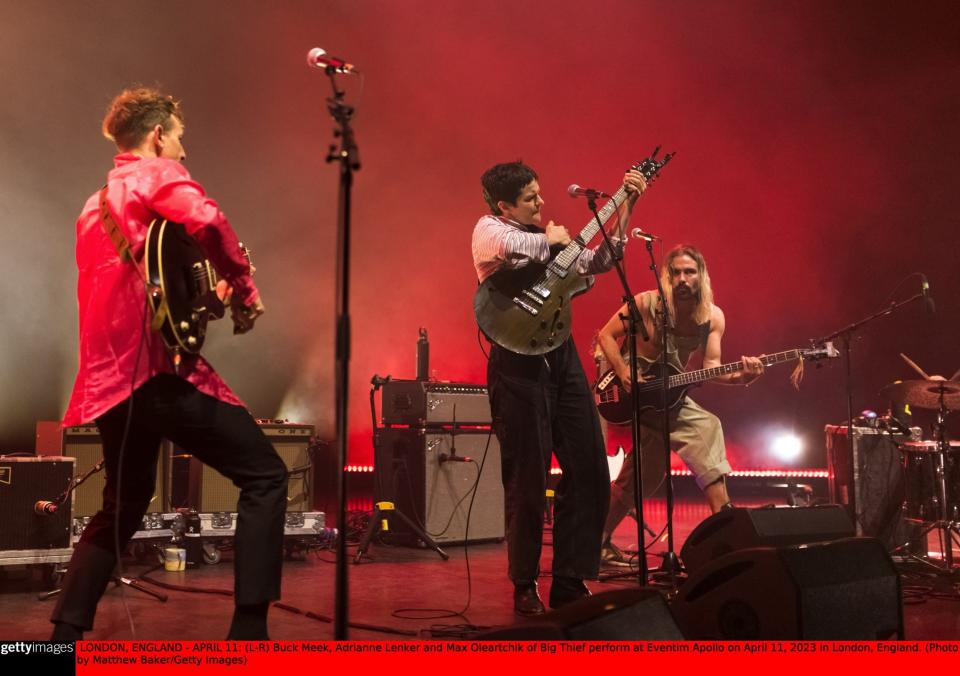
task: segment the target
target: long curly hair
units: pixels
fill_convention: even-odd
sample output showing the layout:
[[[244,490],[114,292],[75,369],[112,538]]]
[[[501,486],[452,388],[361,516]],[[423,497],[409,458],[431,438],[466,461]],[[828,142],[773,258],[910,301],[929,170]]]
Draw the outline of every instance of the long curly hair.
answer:
[[[698,270],[699,282],[699,288],[697,296],[697,302],[693,315],[694,321],[698,324],[702,324],[710,320],[713,304],[713,293],[709,274],[703,254],[695,246],[688,244],[680,244],[669,250],[665,256],[660,272],[661,282],[672,314],[676,311],[673,301],[671,273],[673,261],[680,256],[688,256],[696,262]]]

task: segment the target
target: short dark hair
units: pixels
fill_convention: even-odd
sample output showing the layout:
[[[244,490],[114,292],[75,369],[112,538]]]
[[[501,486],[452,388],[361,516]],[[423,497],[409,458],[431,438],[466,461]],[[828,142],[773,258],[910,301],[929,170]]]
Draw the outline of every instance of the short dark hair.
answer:
[[[485,172],[481,178],[484,199],[491,209],[493,214],[500,215],[501,211],[497,205],[499,201],[503,201],[514,204],[521,194],[524,188],[533,181],[538,179],[537,173],[531,168],[520,161],[498,164]]]
[[[104,135],[115,142],[120,149],[129,150],[137,147],[151,130],[159,123],[166,132],[172,125],[172,118],[176,117],[183,123],[183,116],[180,103],[171,96],[163,94],[157,88],[135,87],[123,91],[113,99],[104,118],[102,128]]]

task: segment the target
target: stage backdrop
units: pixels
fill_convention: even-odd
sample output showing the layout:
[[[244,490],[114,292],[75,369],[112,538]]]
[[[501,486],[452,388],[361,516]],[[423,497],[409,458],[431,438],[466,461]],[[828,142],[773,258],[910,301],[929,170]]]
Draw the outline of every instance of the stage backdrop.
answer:
[[[364,77],[344,78],[364,168],[356,175],[351,290],[353,329],[350,399],[350,459],[360,463],[372,460],[367,395],[372,374],[412,377],[418,326],[429,329],[432,371],[441,379],[483,382],[486,369],[470,305],[476,285],[470,250],[471,228],[484,211],[478,178],[491,164],[520,158],[540,171],[546,217],[577,231],[589,220],[585,204],[564,194],[569,182],[615,191],[626,167],[660,144],[677,157],[639,204],[632,225],[703,248],[725,316],[724,359],[800,346],[919,290],[913,271],[927,273],[938,311],[928,316],[919,303],[861,329],[852,342],[856,408],[883,406],[877,392],[886,382],[914,376],[897,354],[903,351],[929,371],[950,375],[957,369],[960,175],[960,23],[955,3],[761,1],[596,2],[284,1],[63,2],[0,3],[0,87],[0,226],[3,232],[0,379],[0,451],[32,449],[33,421],[61,416],[76,368],[74,221],[85,198],[102,184],[114,150],[98,133],[102,113],[115,92],[132,83],[160,84],[184,101],[188,168],[220,203],[253,253],[267,313],[250,336],[233,337],[224,321],[209,338],[208,357],[259,417],[282,417],[315,424],[329,438],[333,427],[333,303],[337,168],[324,162],[333,126],[324,103],[331,90],[323,72],[306,68],[305,55],[317,45],[356,64]],[[835,366],[810,370],[799,393],[786,383],[790,368],[779,367],[750,389],[707,386],[694,396],[722,417],[737,467],[769,467],[768,436],[793,429],[809,443],[797,466],[824,466],[822,425],[844,420],[843,370]],[[585,363],[591,336],[621,302],[617,280],[609,274],[575,304],[575,337]],[[635,241],[626,251],[630,282],[637,291],[652,286],[645,250]]]

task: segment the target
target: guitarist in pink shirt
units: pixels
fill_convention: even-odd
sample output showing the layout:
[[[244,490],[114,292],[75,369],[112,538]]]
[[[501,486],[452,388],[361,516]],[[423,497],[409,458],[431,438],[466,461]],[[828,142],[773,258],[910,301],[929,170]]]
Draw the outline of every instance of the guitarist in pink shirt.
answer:
[[[181,224],[229,286],[230,304],[237,334],[251,330],[264,308],[234,230],[218,206],[184,168],[183,115],[179,102],[151,88],[123,90],[113,101],[103,122],[103,132],[120,149],[104,189],[90,196],[77,222],[77,246],[79,322],[79,370],[63,423],[67,426],[95,422],[102,438],[106,475],[102,509],[87,525],[73,555],[52,620],[55,625],[52,640],[78,640],[92,627],[96,606],[115,569],[117,542],[121,551],[138,528],[154,490],[158,454],[162,437],[171,440],[235,482],[241,488],[235,544],[235,612],[228,639],[267,639],[266,615],[269,602],[279,598],[287,482],[286,467],[243,404],[202,356],[187,353],[176,365],[159,334],[151,330],[143,266],[144,245],[149,225],[155,217]]]

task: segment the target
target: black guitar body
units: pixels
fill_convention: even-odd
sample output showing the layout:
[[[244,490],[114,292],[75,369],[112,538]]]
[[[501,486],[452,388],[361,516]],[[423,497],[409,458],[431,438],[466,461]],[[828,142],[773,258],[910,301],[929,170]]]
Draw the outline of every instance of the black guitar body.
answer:
[[[208,321],[224,316],[224,305],[216,294],[216,275],[195,240],[188,235],[183,225],[155,218],[148,230],[144,256],[144,263],[149,290],[148,297],[154,314],[153,329],[159,331],[167,347],[175,352],[198,353],[203,345]]]
[[[611,371],[598,381],[595,391],[595,398],[600,415],[611,424],[630,424],[632,415],[631,393],[623,390],[620,380]],[[662,412],[662,363],[656,362],[641,374],[647,381],[640,383],[637,393],[640,399],[640,415],[650,410]],[[690,385],[668,387],[667,396],[668,409],[672,410],[680,406]],[[668,378],[682,372],[674,366],[667,364]]]
[[[491,341],[519,354],[534,355],[545,354],[562,344],[570,334],[571,320],[570,298],[588,290],[590,285],[586,278],[569,269],[562,279],[547,265],[533,263],[516,270],[500,270],[482,283],[475,294],[474,311],[479,327]]]

